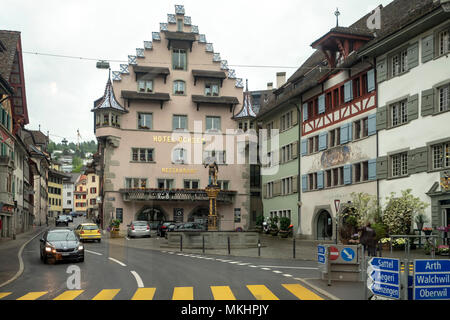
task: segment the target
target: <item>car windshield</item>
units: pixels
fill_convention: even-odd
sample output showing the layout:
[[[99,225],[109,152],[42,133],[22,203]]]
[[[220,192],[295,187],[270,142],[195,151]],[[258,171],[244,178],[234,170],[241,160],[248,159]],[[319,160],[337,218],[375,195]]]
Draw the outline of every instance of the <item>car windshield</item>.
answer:
[[[65,219],[68,217],[66,215],[62,215],[58,217],[61,219]]]
[[[97,230],[98,228],[97,226],[93,225],[86,225],[88,226],[83,226],[83,230]]]
[[[69,232],[52,232],[48,233],[47,237],[47,241],[72,241],[77,240],[76,235],[71,231],[67,231]]]
[[[136,221],[132,222],[132,225],[137,226],[146,226],[147,224],[147,222],[141,221]]]

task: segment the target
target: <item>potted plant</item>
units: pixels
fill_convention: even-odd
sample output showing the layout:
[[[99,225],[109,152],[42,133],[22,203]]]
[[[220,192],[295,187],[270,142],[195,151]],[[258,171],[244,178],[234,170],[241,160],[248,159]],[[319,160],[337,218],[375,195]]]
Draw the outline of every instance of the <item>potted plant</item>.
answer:
[[[115,238],[119,236],[120,226],[121,221],[117,219],[113,220],[112,220],[109,226],[109,227],[111,238]]]
[[[289,218],[285,217],[281,217],[280,220],[280,229],[278,233],[282,238],[287,238],[289,234],[289,227],[291,223]]]
[[[396,238],[392,243],[392,247],[397,250],[401,250],[405,249],[406,241],[406,239],[404,238]]]
[[[421,230],[425,233],[425,235],[429,236],[427,235],[431,235],[433,229],[429,227],[426,227]]]
[[[279,217],[275,216],[269,219],[269,221],[270,235],[275,236],[277,235],[279,231],[278,226],[278,218]]]
[[[448,245],[439,245],[437,249],[437,254],[440,255],[444,255],[448,256],[450,251],[450,249]]]
[[[429,218],[422,212],[421,212],[417,214],[414,219],[415,222],[418,230],[423,230],[423,228],[424,224],[429,222]]]
[[[382,249],[385,250],[390,250],[391,242],[391,238],[383,238],[381,239],[380,240],[380,241],[382,245]]]

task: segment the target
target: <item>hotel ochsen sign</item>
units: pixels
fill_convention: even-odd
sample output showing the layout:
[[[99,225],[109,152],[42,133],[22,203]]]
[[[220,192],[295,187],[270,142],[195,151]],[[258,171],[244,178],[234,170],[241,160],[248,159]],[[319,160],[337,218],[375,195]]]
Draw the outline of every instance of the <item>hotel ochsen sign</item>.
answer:
[[[186,136],[175,137],[169,136],[154,136],[153,138],[153,142],[162,143],[184,143],[201,144],[205,142],[205,138],[193,138]]]

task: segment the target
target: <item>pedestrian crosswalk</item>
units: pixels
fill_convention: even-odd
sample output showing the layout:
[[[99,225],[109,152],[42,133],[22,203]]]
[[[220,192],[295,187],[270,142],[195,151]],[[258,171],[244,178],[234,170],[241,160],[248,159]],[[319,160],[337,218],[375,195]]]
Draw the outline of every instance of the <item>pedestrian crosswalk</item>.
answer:
[[[122,300],[153,300],[156,298],[160,300],[182,300],[184,301],[197,299],[200,300],[235,300],[242,293],[236,288],[232,288],[228,286],[209,286],[209,297],[200,297],[195,295],[194,287],[174,287],[171,296],[163,297],[157,297],[157,288],[138,288],[133,295],[127,298],[118,296],[122,289],[103,289],[88,298],[86,290],[68,290],[58,294],[55,294],[48,291],[40,291],[24,293],[0,292],[0,299],[15,300],[73,300],[77,299],[84,300],[111,300],[115,299]],[[297,283],[298,284],[283,284],[276,288],[270,288],[265,285],[244,285],[244,289],[256,300],[280,300],[280,295],[285,298],[287,292],[288,298],[303,300],[324,300],[321,296]],[[285,292],[280,291],[285,290]]]

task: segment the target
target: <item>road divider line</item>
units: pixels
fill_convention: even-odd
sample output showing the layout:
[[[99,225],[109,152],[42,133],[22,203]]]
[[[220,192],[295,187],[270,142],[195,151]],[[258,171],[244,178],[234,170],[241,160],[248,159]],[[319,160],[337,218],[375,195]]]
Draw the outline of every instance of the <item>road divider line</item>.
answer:
[[[86,250],[85,248],[85,252],[86,252],[97,255],[102,256],[102,254],[101,253],[93,252],[95,251]]]
[[[108,259],[119,264],[120,265],[126,267],[126,264],[125,264],[118,260],[111,257],[108,258]]]
[[[135,278],[137,282],[138,286],[138,288],[144,288],[144,285],[142,280],[138,273],[135,271],[131,271],[131,273]]]

